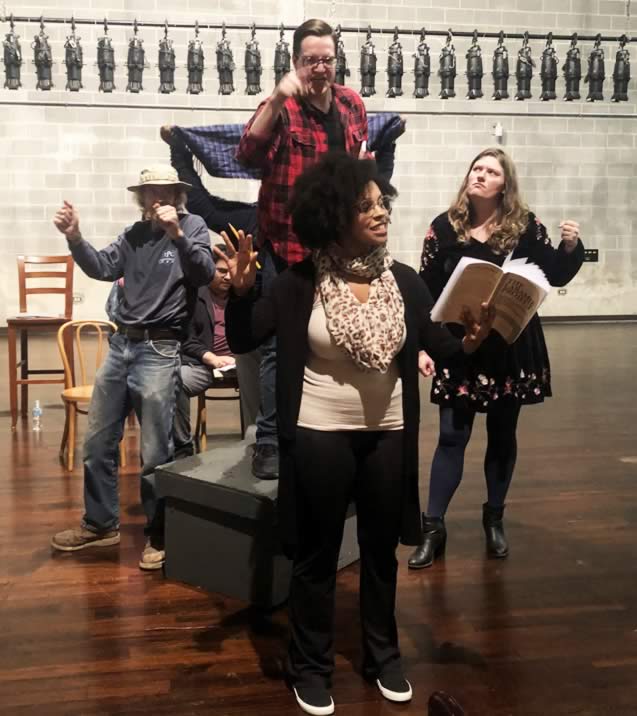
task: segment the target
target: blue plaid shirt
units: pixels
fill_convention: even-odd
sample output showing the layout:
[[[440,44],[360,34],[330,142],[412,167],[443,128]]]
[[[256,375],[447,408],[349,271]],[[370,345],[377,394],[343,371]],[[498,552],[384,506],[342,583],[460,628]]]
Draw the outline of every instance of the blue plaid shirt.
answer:
[[[262,179],[260,169],[243,167],[236,158],[236,153],[245,125],[237,124],[221,124],[217,125],[185,128],[176,126],[175,131],[179,134],[194,156],[199,159],[209,175],[222,178]],[[368,116],[368,151],[375,152],[380,172],[389,179],[393,170],[394,154],[394,142],[404,131],[404,126],[398,114],[392,113],[380,113]]]

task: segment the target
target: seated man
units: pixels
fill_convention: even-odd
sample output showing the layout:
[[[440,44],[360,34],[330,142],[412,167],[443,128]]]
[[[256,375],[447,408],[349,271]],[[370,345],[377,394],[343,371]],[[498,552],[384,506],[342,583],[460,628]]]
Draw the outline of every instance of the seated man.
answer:
[[[194,455],[191,431],[190,410],[190,398],[204,392],[214,384],[213,370],[235,366],[235,359],[230,350],[225,335],[225,321],[224,312],[230,286],[230,278],[227,262],[217,256],[215,276],[210,284],[199,289],[193,318],[190,324],[187,338],[182,345],[181,388],[177,398],[174,426],[175,458],[179,458]],[[220,246],[221,251],[225,249],[225,245]]]
[[[161,568],[164,560],[163,537],[163,503],[157,499],[154,484],[155,467],[173,458],[172,432],[180,366],[180,346],[191,318],[198,286],[208,286],[215,272],[207,226],[200,217],[183,213],[187,183],[181,182],[171,166],[157,166],[142,170],[138,184],[128,188],[135,194],[143,219],[126,228],[118,239],[102,250],[97,250],[81,236],[78,211],[67,201],[54,217],[55,226],[65,235],[74,260],[89,277],[112,282],[124,278],[116,314],[118,330],[112,337],[108,354],[96,376],[90,405],[88,430],[84,446],[84,515],[79,527],[57,533],[50,542],[56,550],[73,551],[119,543],[118,447],[127,415],[134,408],[140,424],[140,446],[143,468],[141,476],[141,499],[147,519],[146,529],[147,541],[139,566],[147,570]]]

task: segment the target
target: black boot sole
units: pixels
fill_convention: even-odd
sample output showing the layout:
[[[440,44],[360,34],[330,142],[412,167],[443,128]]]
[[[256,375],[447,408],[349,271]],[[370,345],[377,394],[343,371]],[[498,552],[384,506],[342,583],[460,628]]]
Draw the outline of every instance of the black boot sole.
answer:
[[[431,562],[424,564],[413,565],[408,563],[408,569],[411,570],[419,570],[429,568],[433,566],[434,562],[435,561],[431,561]]]
[[[508,557],[509,555],[509,551],[502,553],[497,553],[491,552],[487,549],[487,555],[489,559],[504,559]]]

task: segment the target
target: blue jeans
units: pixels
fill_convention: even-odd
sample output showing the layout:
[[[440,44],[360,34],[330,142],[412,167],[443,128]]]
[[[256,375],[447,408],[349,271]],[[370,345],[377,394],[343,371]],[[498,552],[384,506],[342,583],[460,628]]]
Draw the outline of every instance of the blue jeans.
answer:
[[[85,510],[83,526],[95,533],[119,528],[118,461],[118,445],[123,434],[125,420],[132,406],[140,422],[140,448],[142,464],[141,483],[141,500],[147,519],[146,534],[157,537],[163,537],[163,504],[157,501],[154,483],[154,471],[157,466],[172,460],[174,450],[172,433],[176,399],[180,384],[180,343],[176,340],[132,341],[120,334],[114,334],[110,341],[110,350],[96,377],[89,411],[88,432],[84,446],[84,488]]]
[[[259,347],[260,359],[259,377],[260,393],[260,408],[256,420],[256,442],[261,445],[270,444],[278,446],[278,437],[276,413],[276,339],[273,335]],[[262,264],[261,277],[261,295],[268,295],[272,285],[280,270],[273,255],[270,247],[260,252],[260,260]]]

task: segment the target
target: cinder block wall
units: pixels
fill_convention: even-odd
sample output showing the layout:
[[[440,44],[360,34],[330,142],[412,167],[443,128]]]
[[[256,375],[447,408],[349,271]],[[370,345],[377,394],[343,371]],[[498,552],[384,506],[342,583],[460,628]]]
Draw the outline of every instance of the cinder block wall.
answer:
[[[625,2],[614,0],[399,0],[390,4],[376,0],[361,4],[331,0],[185,0],[178,4],[164,0],[91,0],[76,8],[57,0],[22,0],[5,8],[17,16],[100,18],[119,21],[189,23],[296,24],[312,16],[361,31],[343,34],[351,72],[348,85],[360,89],[359,52],[368,25],[414,31],[400,36],[405,58],[404,97],[385,99],[387,51],[393,36],[374,34],[378,58],[377,95],[365,101],[369,112],[396,111],[407,117],[407,132],[399,141],[394,181],[400,192],[390,241],[396,257],[417,267],[423,237],[430,220],[449,205],[471,158],[482,148],[494,144],[493,127],[499,121],[504,129],[503,145],[517,163],[526,200],[557,239],[559,220],[570,217],[580,220],[585,244],[600,250],[600,263],[586,264],[565,295],[552,294],[543,308],[544,315],[616,315],[637,313],[637,217],[634,198],[637,161],[637,82],[630,81],[628,103],[610,103],[616,44],[605,43],[606,64],[605,101],[564,103],[561,69],[569,42],[555,42],[560,68],[557,102],[540,102],[539,62],[544,41],[530,42],[538,66],[532,84],[533,100],[492,102],[491,61],[495,40],[480,39],[484,60],[483,100],[466,101],[465,55],[470,39],[455,38],[458,66],[455,100],[439,100],[438,57],[445,38],[429,37],[432,59],[431,96],[413,100],[413,57],[420,28],[468,30],[593,35],[635,34],[634,20],[627,25]],[[50,219],[64,197],[78,205],[83,234],[98,247],[104,246],[138,215],[126,187],[146,163],[167,159],[167,149],[158,136],[160,124],[194,125],[246,121],[259,101],[273,88],[273,51],[279,32],[258,31],[265,66],[262,97],[244,95],[243,49],[249,32],[229,30],[237,66],[234,96],[219,97],[214,52],[220,32],[206,29],[200,34],[206,45],[205,93],[198,96],[187,95],[186,50],[192,29],[170,29],[177,55],[176,92],[167,96],[158,94],[157,48],[162,29],[140,27],[149,66],[145,71],[143,94],[126,94],[126,50],[132,27],[110,26],[116,54],[116,92],[99,94],[95,44],[103,32],[101,24],[77,26],[85,52],[84,89],[78,93],[65,92],[64,40],[71,27],[52,23],[46,25],[54,55],[54,91],[36,91],[31,41],[39,29],[36,23],[17,23],[25,62],[22,68],[23,88],[15,92],[0,88],[0,148],[5,169],[0,175],[1,254],[0,269],[0,322],[18,310],[15,256],[20,253],[58,253],[66,248]],[[76,307],[76,317],[101,317],[108,286],[89,279],[76,270],[76,290],[83,300]],[[230,198],[256,199],[256,182],[205,179],[211,191]],[[521,40],[507,39],[512,73]],[[592,43],[580,42],[584,71]],[[630,44],[634,69],[637,62],[637,45]],[[34,301],[32,311],[52,308]],[[516,81],[511,77],[509,88],[513,96]]]

